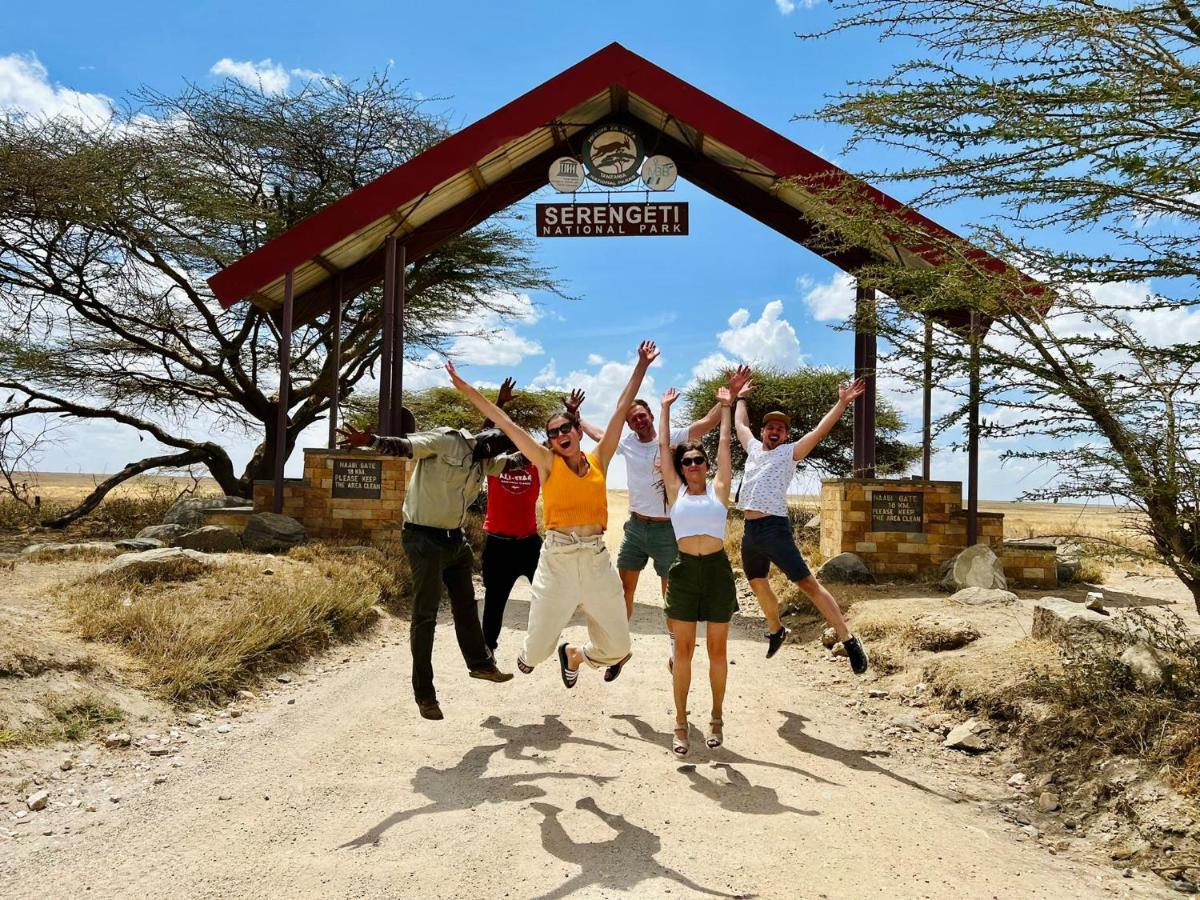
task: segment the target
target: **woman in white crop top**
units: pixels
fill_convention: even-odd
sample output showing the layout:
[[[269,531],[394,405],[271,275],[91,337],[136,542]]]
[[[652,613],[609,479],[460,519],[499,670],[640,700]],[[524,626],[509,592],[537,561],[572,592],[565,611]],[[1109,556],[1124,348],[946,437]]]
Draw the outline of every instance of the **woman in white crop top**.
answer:
[[[731,390],[726,386],[718,391],[721,414],[718,456],[715,476],[709,481],[710,464],[702,442],[686,441],[670,449],[670,408],[680,394],[672,387],[662,398],[659,429],[660,459],[674,462],[661,468],[679,553],[669,572],[665,608],[669,628],[674,636],[674,654],[671,663],[676,714],[672,750],[680,758],[690,752],[687,705],[698,622],[706,622],[712,709],[706,743],[712,749],[723,743],[723,705],[727,676],[727,644],[730,620],[737,605],[733,570],[723,547],[731,484]]]

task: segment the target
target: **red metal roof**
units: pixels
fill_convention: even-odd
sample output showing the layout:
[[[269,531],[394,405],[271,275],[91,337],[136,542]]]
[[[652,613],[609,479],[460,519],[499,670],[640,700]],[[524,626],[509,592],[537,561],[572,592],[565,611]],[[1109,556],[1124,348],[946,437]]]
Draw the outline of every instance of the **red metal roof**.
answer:
[[[593,122],[617,117],[652,125],[685,178],[801,243],[813,232],[801,191],[787,192],[787,178],[850,178],[843,170],[614,42],[416,157],[311,216],[209,279],[211,289],[225,308],[248,298],[269,309],[280,303],[283,276],[291,269],[297,273],[297,322],[309,320],[327,306],[332,272],[345,272],[350,295],[377,281],[382,237],[393,231],[407,246],[410,261],[546,184],[548,162]],[[903,214],[933,235],[953,239],[952,233],[913,211]],[[881,208],[903,211],[903,204],[868,185],[862,187]],[[866,262],[867,257],[832,253],[821,254],[847,269]],[[893,248],[902,262],[919,262],[928,249]],[[1002,261],[985,256],[985,265],[997,271],[1010,270]]]

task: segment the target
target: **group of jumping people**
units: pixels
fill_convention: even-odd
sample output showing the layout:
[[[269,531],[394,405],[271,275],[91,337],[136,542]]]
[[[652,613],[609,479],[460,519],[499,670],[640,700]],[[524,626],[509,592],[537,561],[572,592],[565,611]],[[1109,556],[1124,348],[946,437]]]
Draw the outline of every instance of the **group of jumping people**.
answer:
[[[861,380],[839,389],[839,400],[809,433],[789,443],[789,416],[779,411],[764,415],[759,439],[751,432],[745,398],[754,388],[750,367],[738,367],[717,394],[717,403],[703,418],[684,427],[671,428],[671,408],[680,394],[673,387],[662,396],[657,425],[648,402],[636,398],[646,372],[660,353],[652,341],[639,345],[637,363],[603,431],[580,417],[584,393],[575,390],[538,437],[516,424],[503,409],[513,396],[513,382],[507,379],[494,403],[461,377],[451,361],[445,365],[452,383],[485,417],[483,431],[442,428],[396,438],[345,428],[343,446],[367,447],[416,461],[404,504],[402,543],[413,575],[411,638],[414,695],[422,717],[443,719],[433,684],[432,651],[437,611],[443,586],[449,596],[457,640],[471,676],[500,683],[514,678],[494,662],[505,606],[518,577],[529,578],[532,588],[526,637],[515,665],[525,674],[556,654],[563,686],[574,689],[583,665],[604,669],[604,681],[614,681],[631,658],[630,624],[638,576],[651,559],[662,585],[676,716],[671,750],[680,757],[689,753],[688,699],[698,623],[705,622],[712,704],[705,740],[712,749],[722,744],[729,622],[737,606],[735,576],[724,547],[732,480],[731,443],[734,430],[747,456],[737,504],[746,521],[741,547],[743,570],[768,622],[766,658],[773,657],[788,637],[768,575],[772,562],[810,599],[834,629],[855,674],[865,673],[870,662],[861,641],[850,633],[836,601],[810,571],[795,542],[788,516],[787,493],[798,465],[830,431],[865,386]],[[606,473],[616,452],[625,457],[630,513],[614,568],[603,537],[608,523]],[[486,477],[488,498],[482,563],[485,594],[482,617],[478,614],[472,580],[473,554],[462,527]],[[588,640],[584,645],[561,641],[562,632],[578,609],[586,615]],[[720,429],[715,468],[700,439],[714,428]],[[545,536],[538,535],[536,507],[541,494]],[[584,435],[596,442],[591,453],[583,450]]]

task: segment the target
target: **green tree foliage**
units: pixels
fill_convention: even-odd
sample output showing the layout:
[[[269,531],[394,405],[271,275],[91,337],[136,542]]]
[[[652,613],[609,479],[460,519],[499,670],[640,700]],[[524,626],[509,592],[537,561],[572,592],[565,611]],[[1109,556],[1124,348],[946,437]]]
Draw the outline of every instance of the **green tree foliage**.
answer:
[[[451,387],[438,386],[405,395],[404,404],[413,414],[418,430],[426,430],[442,426],[477,431],[482,425],[483,421],[479,413],[461,393]],[[532,391],[519,389],[504,409],[517,424],[535,434],[544,431],[547,420],[564,409],[561,391]],[[374,428],[378,418],[378,399],[375,395],[364,394],[353,397],[347,410],[346,421],[360,429]],[[497,393],[496,389],[483,389],[482,393],[495,403]]]
[[[878,261],[854,274],[893,299],[881,302],[875,327],[896,347],[896,362],[917,377],[923,318],[937,320],[932,362],[939,382],[960,395],[969,339],[978,344],[986,407],[983,437],[1005,437],[1008,458],[1035,464],[1028,499],[1115,498],[1135,510],[1153,549],[1200,601],[1200,344],[1196,332],[1200,262],[1200,91],[1200,5],[1182,0],[1107,3],[1101,0],[836,0],[837,22],[813,39],[859,30],[896,45],[903,62],[831,99],[816,115],[850,129],[849,149],[870,143],[886,148],[887,169],[862,173],[865,180],[892,180],[914,188],[914,207],[985,200],[990,222],[973,233],[972,242],[1036,275],[1038,281],[998,273],[986,259],[949,235],[932,233],[903,210],[883,211],[852,184],[806,186],[832,195],[829,206],[838,210],[823,238],[846,246],[875,248]],[[976,309],[987,335],[943,327],[967,307]],[[924,253],[887,264],[887,246],[921,247]],[[962,418],[961,406],[938,423],[945,429]]]
[[[753,376],[755,388],[748,396],[748,410],[752,431],[758,435],[763,414],[777,409],[791,416],[791,439],[796,439],[811,430],[838,400],[838,387],[850,380],[849,372],[810,367],[787,372],[769,368],[755,368]],[[876,440],[877,470],[881,475],[902,475],[920,456],[920,447],[900,440],[905,424],[897,410],[881,398],[876,409],[877,436]],[[853,467],[853,414],[843,416],[830,434],[815,449],[805,462],[826,477],[849,477]],[[725,375],[716,375],[699,381],[686,395],[688,422],[702,418],[716,402],[716,391],[726,383]],[[711,459],[716,459],[718,432],[712,431],[703,439]],[[734,468],[740,470],[745,464],[745,455],[735,437],[733,449]]]
[[[247,302],[223,311],[205,284],[209,276],[321,208],[422,152],[447,134],[446,124],[385,74],[360,83],[317,77],[292,93],[269,93],[229,80],[211,88],[190,85],[176,95],[146,89],[129,99],[128,112],[103,123],[68,118],[40,119],[0,111],[0,398],[0,426],[65,417],[121,425],[159,451],[127,465],[122,478],[162,466],[203,465],[228,494],[248,496],[254,480],[269,477],[277,442],[290,452],[301,430],[325,417],[333,392],[345,399],[379,358],[381,314],[378,289],[370,289],[346,303],[340,368],[332,368],[330,323],[326,318],[302,326],[293,337],[287,432],[276,434],[279,333],[274,320]],[[512,306],[512,292],[557,288],[549,273],[532,261],[528,239],[493,219],[410,264],[405,312],[406,351],[418,356],[499,317]],[[248,465],[237,470],[220,438],[231,431],[263,435]],[[93,506],[113,484],[111,478],[79,508]],[[211,438],[193,437],[197,422],[211,426]]]

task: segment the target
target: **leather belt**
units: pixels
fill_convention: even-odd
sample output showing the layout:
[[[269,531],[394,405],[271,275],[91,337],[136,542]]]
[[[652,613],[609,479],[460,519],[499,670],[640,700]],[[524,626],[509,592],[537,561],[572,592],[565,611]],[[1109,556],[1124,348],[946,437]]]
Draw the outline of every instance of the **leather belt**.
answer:
[[[428,534],[434,536],[442,537],[448,540],[463,539],[464,535],[461,527],[450,529],[438,528],[405,522],[403,526],[403,530]]]
[[[648,516],[635,512],[630,511],[631,518],[655,524],[669,523],[671,521],[670,517],[654,517]]]
[[[507,541],[523,541],[537,536],[536,531],[532,534],[523,536],[518,536],[503,534],[492,532],[486,532],[487,537]]]

